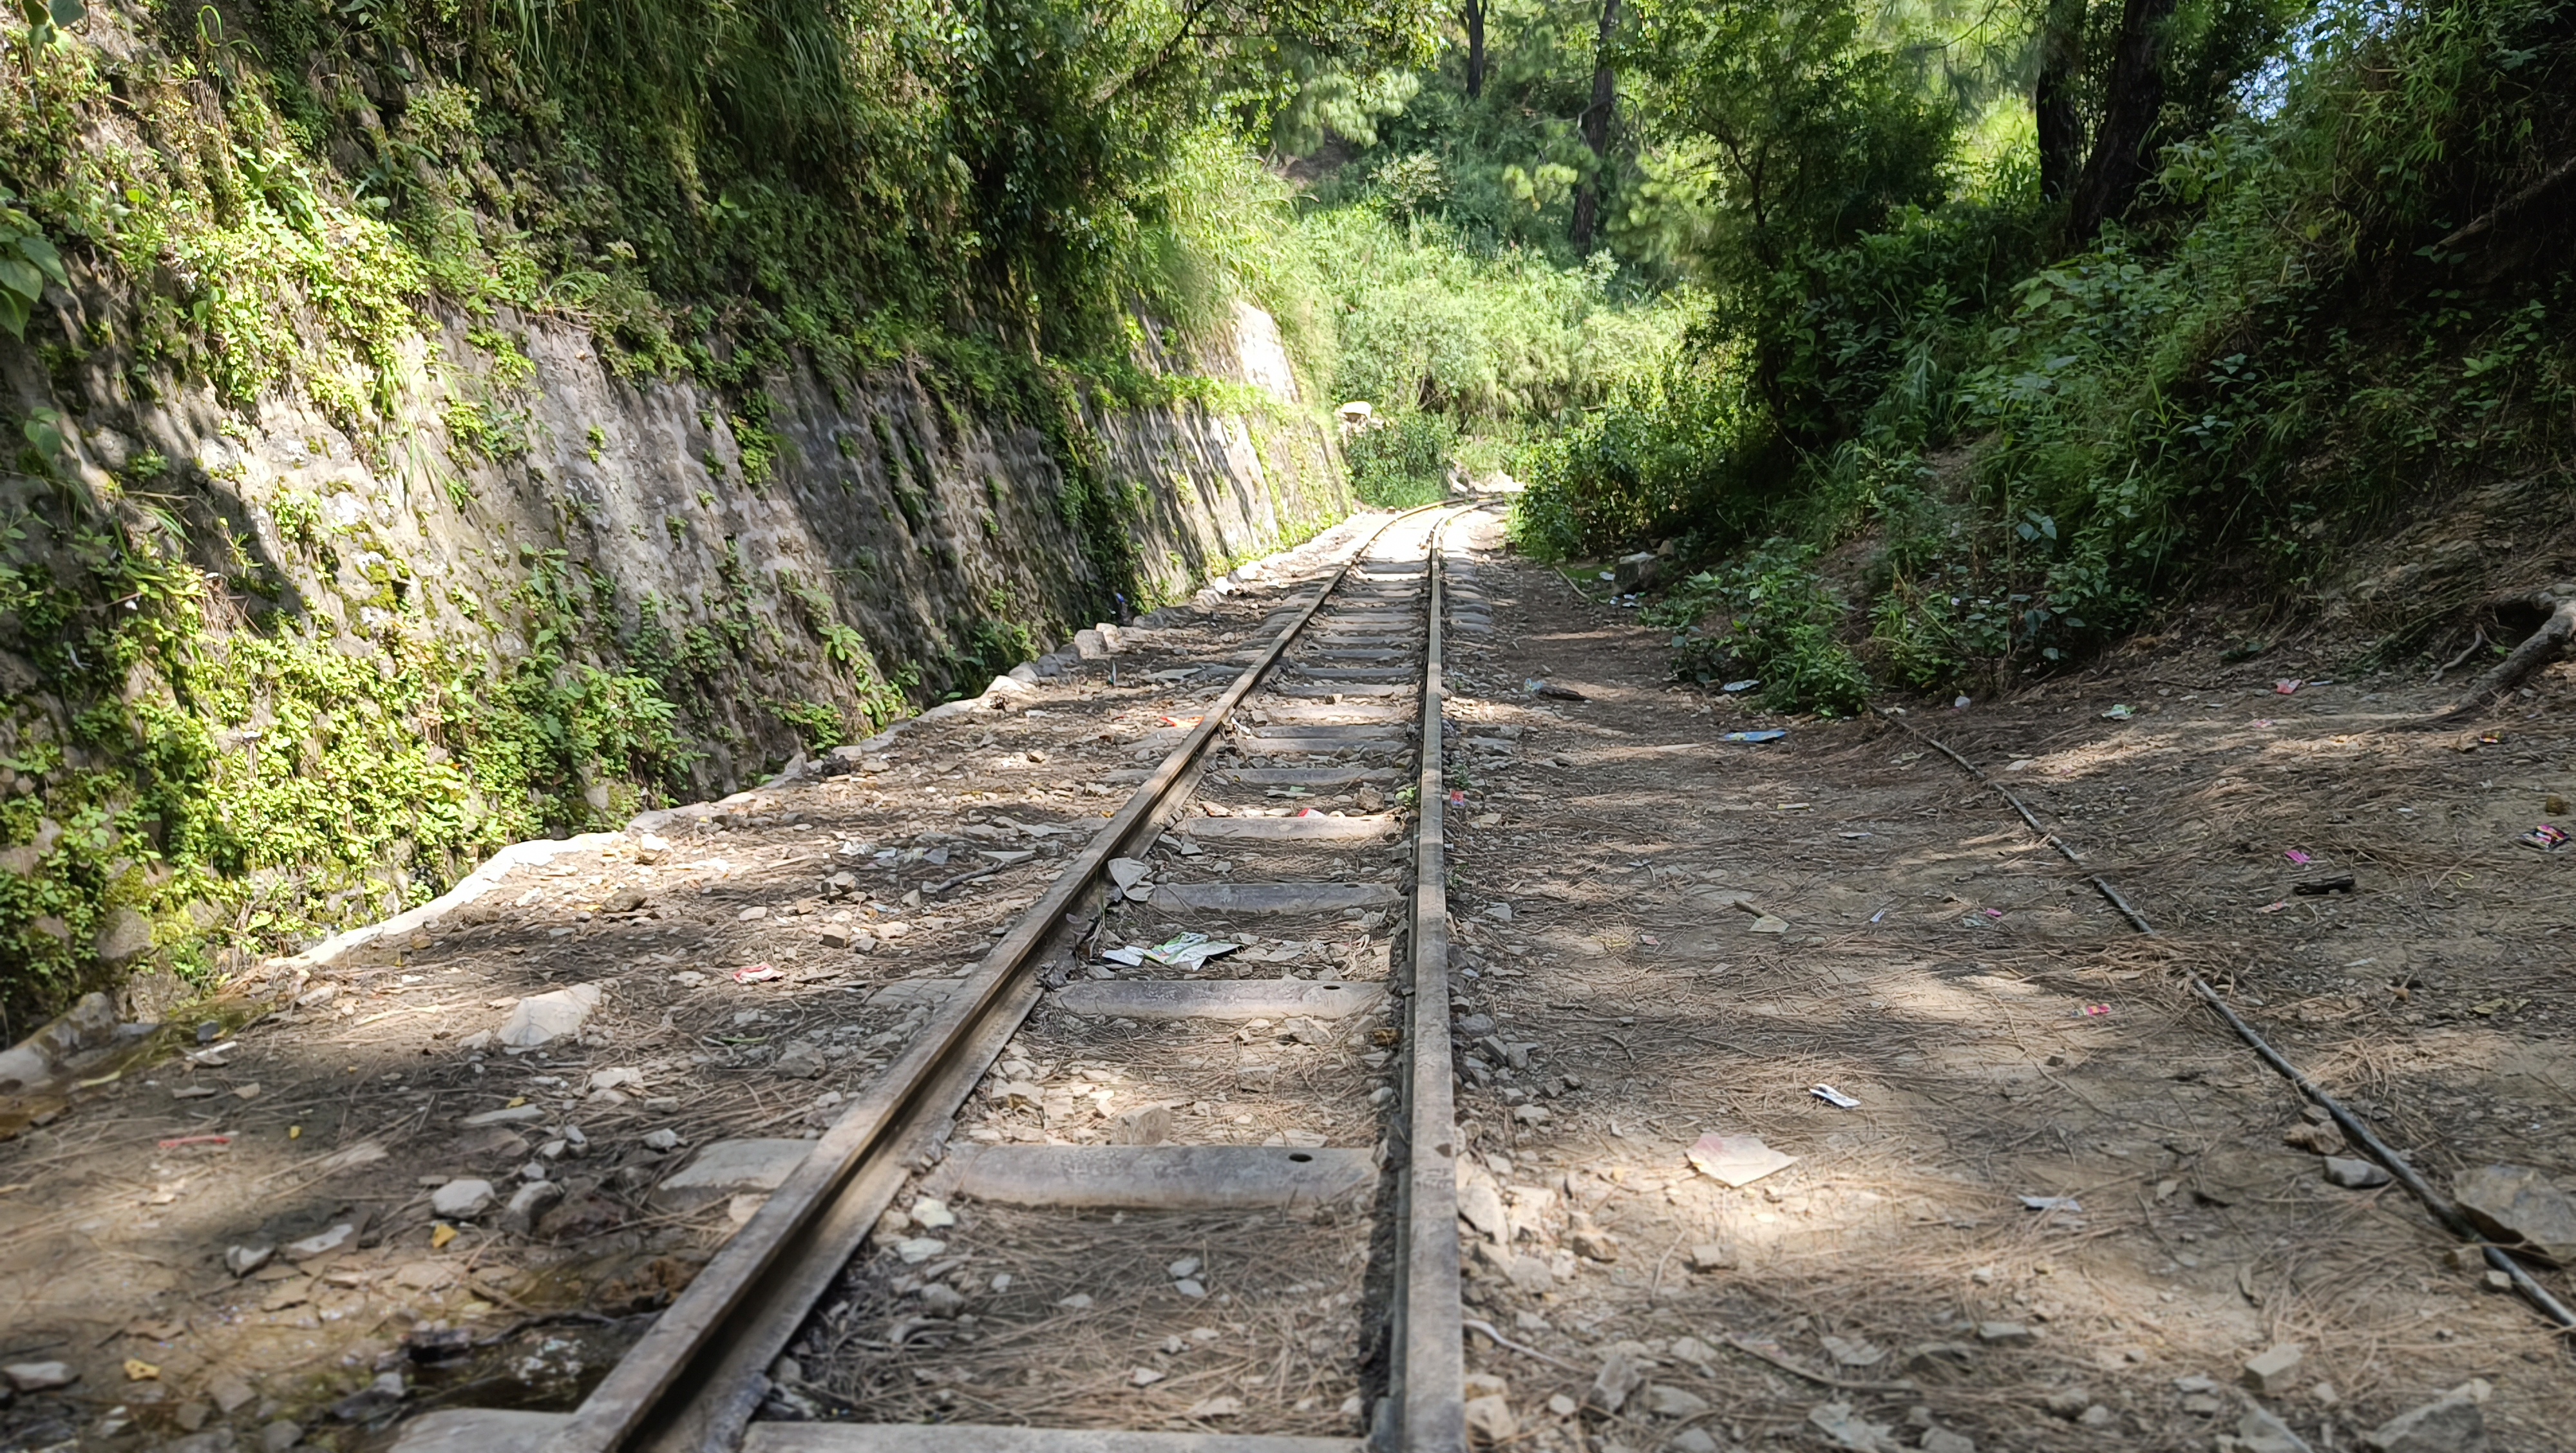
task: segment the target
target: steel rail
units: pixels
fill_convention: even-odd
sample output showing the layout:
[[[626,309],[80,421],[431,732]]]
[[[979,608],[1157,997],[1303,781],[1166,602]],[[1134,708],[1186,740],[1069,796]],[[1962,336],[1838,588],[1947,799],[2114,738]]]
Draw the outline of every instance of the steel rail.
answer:
[[[1261,683],[1370,546],[1399,522],[1441,506],[1425,506],[1390,517],[1352,548],[1334,573],[1134,793],[1076,860],[957,986],[916,1039],[821,1137],[815,1148],[563,1423],[536,1445],[537,1453],[617,1453],[623,1449],[703,1453],[732,1447],[759,1399],[744,1392],[784,1342],[898,1189],[907,1166],[885,1152],[916,1142],[924,1125],[945,1126],[955,1107],[940,1108],[941,1089],[969,1092],[1037,997],[1031,972],[1065,917],[1143,827],[1179,800],[1175,791],[1241,702]]]
[[[1457,1205],[1457,1158],[1448,967],[1450,935],[1446,898],[1443,708],[1444,595],[1442,537],[1454,514],[1434,527],[1427,542],[1427,636],[1419,718],[1415,873],[1408,949],[1407,1108],[1392,1345],[1399,1350],[1389,1377],[1393,1428],[1380,1427],[1401,1453],[1466,1453],[1460,1246]]]
[[[2488,1267],[2507,1276],[2516,1293],[2562,1333],[2576,1332],[2576,1311],[2558,1299],[2512,1256],[2491,1242],[2462,1214],[2455,1203],[2428,1184],[2412,1165],[2335,1097],[2309,1077],[2238,1014],[2200,973],[2186,968],[2187,986],[2266,1064],[2327,1115],[2353,1144],[2363,1150],[2424,1206],[2435,1222],[2462,1240],[2478,1246]],[[1881,718],[1944,754],[1974,780],[1992,789],[2021,816],[2032,832],[2074,866],[2087,866],[2069,843],[2043,825],[2019,797],[1952,748],[1883,707],[1877,709]],[[2086,880],[2144,937],[2160,936],[2146,918],[2099,873],[2087,871]]]

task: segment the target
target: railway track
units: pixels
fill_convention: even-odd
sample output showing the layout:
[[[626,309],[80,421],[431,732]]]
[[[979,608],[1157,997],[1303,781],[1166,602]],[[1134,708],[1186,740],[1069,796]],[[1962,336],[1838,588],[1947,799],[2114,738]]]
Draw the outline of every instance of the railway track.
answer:
[[[1467,1447],[1443,834],[1441,642],[1451,622],[1484,629],[1483,607],[1444,577],[1440,533],[1457,512],[1437,507],[1396,516],[1270,621],[1280,629],[1133,794],[966,978],[943,981],[929,1023],[572,1413],[448,1408],[405,1425],[399,1453],[499,1450],[557,1453],[1103,1450],[1238,1446],[1242,1453],[1313,1453],[1359,1446],[1451,1453]],[[1159,1428],[1106,1429],[1096,1411],[1059,1429],[973,1414],[993,1398],[904,1378],[904,1364],[924,1343],[961,1356],[984,1347],[1035,1383],[1091,1296],[1037,1300],[1002,1265],[1038,1218],[1054,1238],[1100,1238],[1080,1259],[1125,1265],[1137,1246],[1204,1236],[1212,1218],[1231,1218],[1231,1236],[1159,1267],[1158,1296],[1210,1305],[1214,1323],[1314,1289],[1296,1267],[1334,1269],[1340,1315],[1290,1399],[1285,1361],[1275,1379],[1238,1379]],[[1301,1098],[1314,1132],[1228,1145],[1225,1103],[1156,1101],[1150,1090],[1169,1058],[1241,1045],[1234,1095]],[[1128,1379],[1139,1388],[1221,1364],[1226,1333],[1211,1325],[1176,1334]],[[1309,976],[1213,946],[1286,934],[1328,958]],[[1077,1065],[1100,1090],[1085,1107],[1038,1088],[1035,1065]],[[1104,1145],[1050,1133],[1076,1117],[1108,1127]],[[791,1351],[841,1358],[839,1378],[810,1371]],[[1265,1255],[1284,1287],[1260,1285]]]

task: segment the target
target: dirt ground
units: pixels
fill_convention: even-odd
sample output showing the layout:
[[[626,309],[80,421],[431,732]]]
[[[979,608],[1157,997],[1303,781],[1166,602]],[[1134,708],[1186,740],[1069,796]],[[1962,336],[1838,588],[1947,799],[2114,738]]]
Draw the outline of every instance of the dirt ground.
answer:
[[[1473,1241],[1470,1364],[1533,1448],[2138,1448],[2265,1447],[2240,1391],[2246,1360],[2283,1343],[2302,1351],[2257,1400],[2321,1450],[2476,1377],[2499,1448],[2576,1447],[2576,1382],[2534,1313],[2488,1285],[2403,1191],[2332,1186],[2297,1097],[2179,985],[2194,970],[2439,1184],[2490,1160],[2576,1172],[2562,932],[2572,860],[2515,844],[2568,789],[2568,667],[2470,731],[2410,732],[2446,695],[2415,676],[2274,689],[2276,680],[2341,674],[2329,645],[2225,663],[2230,634],[2189,621],[2090,672],[1962,711],[1916,703],[1908,716],[2008,784],[2158,926],[2142,939],[1987,789],[1885,722],[1781,721],[1670,683],[1660,636],[1497,547],[1482,525],[1494,633],[1452,638],[1452,902]],[[852,774],[734,799],[644,863],[636,836],[514,871],[504,891],[402,944],[251,988],[287,1004],[188,1059],[135,1068],[0,1148],[0,1363],[62,1359],[78,1380],[0,1406],[0,1448],[380,1446],[394,1420],[438,1404],[568,1406],[749,1209],[661,1207],[650,1188],[714,1138],[813,1134],[923,1020],[921,985],[969,965],[1231,673],[1168,674],[1244,656],[1282,591],[1257,585],[999,711],[920,725]],[[1081,1288],[1102,1369],[1153,1369],[1157,1417],[1259,1387],[1305,1431],[1349,1426],[1367,1378],[1349,1349],[1373,1336],[1351,1225],[1213,1219],[1124,1244],[1076,1218],[960,1207],[1019,1336],[1072,1336],[1048,1312]],[[1099,1138],[1136,1101],[1169,1102],[1206,1138],[1370,1140],[1369,1077],[1333,1075],[1317,1100],[1220,1103],[1243,1043],[1214,1028],[1154,1042],[1152,1083],[1113,1084],[1093,1041],[1053,1040],[1042,1016],[1019,1047],[1040,1104],[987,1101],[964,1133],[982,1139]],[[1013,1344],[1000,1336],[870,1374],[870,1416],[955,1416],[1012,1374]],[[1383,972],[1381,926],[1282,927],[1234,972]],[[433,1188],[472,1175],[508,1200],[534,1169],[568,1193],[528,1228],[432,1214]],[[521,999],[586,983],[605,990],[580,1032],[516,1054],[489,1040]],[[1687,1153],[1708,1133],[1758,1137],[1795,1163],[1737,1189],[1695,1171]],[[1220,1311],[1174,1293],[1168,1248],[1262,1290]],[[1062,1418],[1092,1421],[1107,1386],[1049,1392]],[[1267,1045],[1282,1066],[1382,1047]],[[232,1246],[278,1248],[266,1266],[237,1278],[222,1260]],[[1614,1415],[1600,1409],[1605,1364],[1637,1375]],[[857,1327],[873,1307],[864,1264],[839,1315]],[[2301,897],[2295,885],[2348,871],[2355,892]],[[1790,731],[1769,746],[1720,740],[1765,725]]]
[[[2447,699],[2424,681],[2385,676],[2277,692],[2276,681],[2335,673],[2325,648],[2230,665],[2187,627],[2088,674],[1961,710],[1916,704],[1907,716],[2009,785],[2159,928],[2143,939],[1986,788],[1884,721],[1782,721],[1670,683],[1659,638],[1545,570],[1494,561],[1495,645],[1466,645],[1452,715],[1522,729],[1516,743],[1452,770],[1473,805],[1451,819],[1466,1012],[1496,1026],[1462,1111],[1508,1210],[1507,1243],[1482,1242],[1469,1309],[1528,1353],[1476,1338],[1473,1364],[1508,1381],[1524,1435],[1542,1447],[1894,1446],[2020,1448],[2198,1448],[2261,1435],[2239,1393],[2246,1361],[2282,1343],[2301,1351],[2257,1401],[2322,1449],[2477,1377],[2493,1386],[2484,1414],[2500,1448],[2576,1446],[2576,1383],[2536,1314],[2451,1258],[2453,1243],[2402,1190],[2332,1186],[2297,1095],[2179,985],[2187,970],[2225,986],[2242,1014],[2439,1184],[2490,1160],[2532,1165],[2576,1186],[2560,932],[2568,861],[2515,844],[2566,786],[2566,669],[2477,731],[2405,731]],[[1757,1136],[1796,1163],[1737,1189],[1694,1171],[1688,1151],[1707,1132]],[[1585,1401],[1615,1348],[1645,1379],[1610,1420],[1545,1412]],[[2347,872],[2356,892],[2300,897],[2294,885]],[[1724,731],[1781,726],[1772,745],[1724,743]],[[1579,704],[1532,695],[1537,679],[1581,692]]]
[[[651,1192],[697,1148],[724,1137],[814,1137],[927,1020],[924,983],[964,973],[1183,734],[1171,718],[1200,711],[1272,632],[1283,601],[1371,524],[1363,518],[1242,572],[1242,588],[1162,629],[1128,629],[1115,656],[1074,666],[996,709],[915,724],[852,772],[739,795],[654,830],[614,835],[511,872],[502,888],[412,936],[304,973],[276,964],[203,1012],[212,1028],[203,1047],[80,1089],[72,1105],[0,1146],[0,1365],[60,1360],[75,1380],[0,1404],[0,1449],[381,1447],[397,1420],[440,1405],[569,1407],[758,1203],[729,1198],[676,1208]],[[498,1040],[521,1000],[584,986],[600,994],[578,1030],[521,1050]],[[489,1181],[495,1203],[468,1218],[437,1215],[432,1193],[463,1177]],[[539,1178],[565,1194],[514,1219],[509,1203]],[[1039,1079],[1066,1094],[1091,1087],[1074,1065],[1053,1063]],[[270,1250],[264,1266],[237,1276],[224,1261],[233,1247]],[[1260,943],[1255,950],[1281,961],[1309,946]]]

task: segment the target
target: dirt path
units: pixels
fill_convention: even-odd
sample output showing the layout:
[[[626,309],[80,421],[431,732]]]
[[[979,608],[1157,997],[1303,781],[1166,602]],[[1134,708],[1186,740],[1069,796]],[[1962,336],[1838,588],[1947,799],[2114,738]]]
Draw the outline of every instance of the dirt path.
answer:
[[[1508,1380],[1538,1446],[1884,1446],[2050,1448],[2197,1448],[2240,1430],[2243,1365],[2280,1343],[2303,1351],[2258,1400],[2323,1449],[2476,1377],[2495,1389],[2485,1414],[2502,1447],[2569,1447],[2576,1393],[2535,1314],[2449,1259],[2452,1243],[2402,1191],[2332,1186],[2296,1095],[2178,986],[2187,967],[2228,984],[2245,1014],[2439,1181],[2493,1158],[2567,1172],[2575,1071],[2539,959],[2564,910],[2534,911],[2569,864],[2511,843],[2541,816],[2562,742],[2557,722],[2508,728],[2499,743],[2389,732],[2439,699],[2431,689],[2322,687],[2276,696],[2272,669],[2171,655],[1998,705],[1912,717],[2014,786],[2164,931],[2143,940],[1985,788],[1885,723],[1772,722],[1666,685],[1661,641],[1544,571],[1495,562],[1496,646],[1466,659],[1456,714],[1519,732],[1470,766],[1453,907],[1478,977],[1460,1005],[1462,1037],[1493,1034],[1461,1108],[1503,1198],[1507,1244],[1486,1240],[1469,1312],[1562,1367],[1481,1339],[1478,1365]],[[1693,1170],[1688,1152],[1707,1133],[1757,1137],[1796,1163],[1737,1189]],[[1607,1424],[1542,1413],[1548,1397],[1599,1402],[1594,1373],[1618,1353],[1644,1375]],[[2300,898],[2292,884],[2347,871],[2360,892]],[[1782,725],[1790,736],[1766,747],[1722,742],[1726,730]],[[1540,678],[1587,698],[1551,701],[1527,689]]]

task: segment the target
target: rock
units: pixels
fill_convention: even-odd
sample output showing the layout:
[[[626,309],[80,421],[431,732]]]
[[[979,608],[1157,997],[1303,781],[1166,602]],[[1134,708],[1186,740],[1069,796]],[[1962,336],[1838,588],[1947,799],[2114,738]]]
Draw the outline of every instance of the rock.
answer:
[[[920,1237],[910,1237],[895,1242],[893,1248],[899,1258],[907,1265],[918,1265],[946,1251],[946,1243],[936,1238]]]
[[[2333,1125],[2303,1124],[2293,1127],[2283,1135],[2283,1144],[2322,1155],[2336,1155],[2346,1149],[2345,1137]]]
[[[1128,1380],[1131,1385],[1138,1387],[1145,1387],[1164,1380],[1166,1374],[1158,1370],[1139,1366],[1131,1369]]]
[[[1720,1453],[1720,1446],[1712,1435],[1702,1428],[1695,1426],[1685,1428],[1673,1438],[1669,1446],[1677,1453]]]
[[[1140,860],[1120,857],[1111,859],[1106,867],[1114,883],[1122,892],[1133,888],[1150,876],[1153,870],[1150,864]]]
[[[79,1374],[63,1362],[50,1360],[14,1363],[0,1366],[0,1376],[6,1377],[13,1389],[21,1393],[39,1392],[67,1386],[78,1378]]]
[[[922,1290],[919,1300],[925,1314],[945,1320],[953,1319],[962,1313],[967,1303],[963,1293],[944,1283],[933,1283]]]
[[[1632,1355],[1624,1344],[1613,1346],[1596,1375],[1591,1391],[1591,1402],[1605,1413],[1616,1414],[1646,1377],[1646,1370],[1639,1357]]]
[[[112,911],[93,942],[100,961],[112,966],[125,964],[147,953],[152,945],[153,925],[149,918],[130,907],[121,907]]]
[[[1239,1416],[1245,1406],[1240,1398],[1229,1395],[1221,1395],[1206,1399],[1194,1404],[1185,1412],[1184,1417],[1196,1420],[1207,1420]]]
[[[2283,1343],[2274,1345],[2247,1362],[2241,1371],[2241,1381],[2253,1391],[2267,1395],[2277,1395],[2288,1390],[2304,1358],[2304,1346],[2297,1343]]]
[[[518,1188],[502,1211],[497,1224],[504,1230],[524,1236],[533,1234],[538,1220],[565,1198],[566,1191],[560,1184],[546,1180],[532,1180]]]
[[[1948,1429],[1935,1428],[1926,1432],[1918,1446],[1923,1453],[1976,1453],[1977,1444],[1971,1438]]]
[[[628,887],[611,894],[603,903],[600,911],[611,915],[636,913],[644,909],[649,901],[649,896],[640,889]]]
[[[547,1113],[543,1106],[530,1104],[499,1108],[466,1116],[459,1122],[463,1127],[472,1128],[539,1121],[546,1118]]]
[[[653,833],[644,833],[637,839],[636,858],[639,864],[654,865],[661,863],[669,856],[671,845],[664,839]]]
[[[1617,1262],[1619,1249],[1615,1236],[1589,1224],[1578,1224],[1569,1231],[1566,1242],[1576,1254],[1587,1259],[1605,1263]]]
[[[2311,1447],[2274,1413],[2249,1399],[2239,1420],[2234,1448],[2236,1453],[2313,1453]]]
[[[2492,1392],[2485,1380],[2471,1380],[2430,1403],[2419,1406],[2362,1435],[2361,1444],[2375,1453],[2488,1453],[2493,1446],[2483,1421],[2482,1404]]]
[[[2074,1420],[2080,1427],[2099,1428],[2109,1426],[2117,1417],[2106,1405],[2095,1403],[2088,1406],[2079,1413]]]
[[[356,1237],[355,1223],[340,1223],[312,1236],[286,1244],[281,1250],[289,1260],[299,1262],[315,1258],[338,1250]]]
[[[259,1434],[259,1445],[263,1453],[286,1453],[302,1440],[302,1428],[291,1420],[280,1419],[270,1422],[261,1428]]]
[[[676,1131],[666,1128],[651,1131],[642,1136],[640,1142],[647,1150],[666,1153],[679,1147],[683,1142]]]
[[[1826,1334],[1822,1339],[1822,1343],[1835,1362],[1841,1366],[1857,1368],[1876,1366],[1889,1356],[1885,1349],[1861,1339],[1847,1339]]]
[[[817,932],[817,939],[825,948],[846,949],[855,941],[856,935],[849,925],[831,924],[825,926]]]
[[[226,1373],[217,1375],[208,1385],[208,1392],[221,1412],[230,1415],[251,1402],[257,1396],[252,1387],[239,1376]]]
[[[2072,1419],[2093,1401],[2089,1391],[2080,1387],[2058,1389],[2047,1396],[2043,1404],[2049,1412],[2058,1417]]]
[[[633,1067],[611,1067],[594,1071],[589,1077],[588,1084],[592,1091],[613,1090],[641,1090],[645,1082],[645,1077],[641,1069]]]
[[[1203,1282],[1194,1278],[1184,1278],[1174,1282],[1173,1289],[1176,1293],[1193,1299],[1204,1298],[1207,1293]]]
[[[1978,1350],[1970,1344],[1954,1342],[1928,1342],[1907,1347],[1901,1357],[1903,1369],[1910,1375],[1921,1375],[1937,1371],[1957,1372],[1972,1367]]]
[[[1489,1394],[1465,1400],[1463,1408],[1466,1424],[1473,1441],[1490,1446],[1502,1444],[1513,1438],[1519,1430],[1518,1421],[1502,1395]]]
[[[269,1263],[275,1253],[272,1247],[236,1245],[227,1249],[224,1255],[224,1262],[228,1270],[237,1277],[247,1276]]]
[[[1176,1279],[1187,1278],[1195,1275],[1203,1264],[1198,1257],[1186,1257],[1169,1264],[1166,1269],[1168,1275]]]
[[[1711,1406],[1707,1399],[1678,1387],[1659,1383],[1648,1387],[1647,1404],[1649,1411],[1659,1416],[1679,1418],[1693,1417],[1708,1411]]]
[[[2576,1264],[2576,1203],[2554,1185],[2543,1171],[2528,1166],[2490,1165],[2471,1170],[2455,1179],[2452,1192],[2461,1212],[2480,1230],[2510,1247],[2528,1248],[2558,1265]]]
[[[490,1207],[496,1198],[495,1188],[487,1179],[458,1179],[449,1181],[437,1189],[430,1198],[433,1214],[447,1220],[470,1219],[478,1216]]]
[[[582,984],[521,999],[512,1009],[495,1036],[504,1047],[527,1049],[541,1046],[560,1038],[577,1034],[601,1000],[602,990],[598,984]]]
[[[1980,1342],[1998,1346],[2027,1346],[2036,1341],[2035,1333],[2026,1324],[2009,1321],[1990,1321],[1977,1324],[1976,1334]]]
[[[922,1227],[935,1230],[949,1228],[958,1224],[958,1218],[944,1200],[927,1196],[916,1197],[909,1211],[909,1219]]]
[[[1694,1271],[1707,1272],[1733,1269],[1736,1263],[1732,1248],[1720,1243],[1703,1243],[1692,1246],[1689,1251],[1689,1264]]]
[[[1807,1422],[1822,1433],[1832,1446],[1861,1453],[1892,1453],[1897,1446],[1891,1438],[1893,1426],[1871,1423],[1859,1416],[1849,1402],[1832,1402],[1818,1405],[1810,1410]]]
[[[2324,1175],[2329,1182],[2340,1187],[2352,1189],[2371,1189],[2390,1184],[2393,1176],[2375,1162],[2351,1157],[2329,1156],[2324,1159]]]
[[[829,1066],[819,1048],[808,1042],[800,1041],[781,1053],[771,1066],[775,1073],[792,1078],[811,1079],[820,1077]]]

